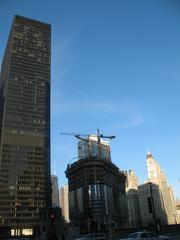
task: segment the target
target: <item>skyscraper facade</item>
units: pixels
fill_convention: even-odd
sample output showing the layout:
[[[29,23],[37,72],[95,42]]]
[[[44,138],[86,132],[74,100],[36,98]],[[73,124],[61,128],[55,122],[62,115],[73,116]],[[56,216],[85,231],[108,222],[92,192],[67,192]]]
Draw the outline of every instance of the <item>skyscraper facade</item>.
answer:
[[[178,199],[175,203],[177,216],[178,221],[177,221],[179,225],[180,223],[180,202]]]
[[[177,216],[175,208],[175,202],[174,200],[172,188],[170,188],[167,181],[166,176],[164,172],[161,168],[157,161],[153,158],[153,156],[149,151],[146,158],[147,162],[148,177],[148,181],[153,183],[157,185],[159,187],[163,204],[164,210],[167,216],[167,220],[168,224],[175,224],[177,223],[176,216]]]
[[[164,212],[164,208],[161,196],[161,192],[159,186],[153,183],[149,182],[143,184],[138,186],[139,200],[140,204],[140,208],[142,224],[145,227],[151,225],[158,225],[156,224],[162,225],[166,225],[167,223],[167,216],[165,210]],[[150,204],[149,202],[150,200]]]
[[[141,225],[141,218],[140,207],[138,191],[139,181],[133,170],[129,170],[128,172],[125,172],[126,178],[126,189],[127,201],[129,216],[129,226],[132,227],[140,227]]]
[[[98,139],[97,135],[91,135],[85,140],[80,140],[78,143],[78,158],[81,159],[92,157],[98,157],[104,160],[112,161],[111,160],[110,150],[110,146],[109,142],[104,140],[100,139],[100,143],[98,143]]]
[[[63,215],[66,222],[69,222],[69,192],[68,185],[66,185],[60,188],[60,206],[62,210],[62,215]]]
[[[15,16],[13,22],[2,63],[0,82],[0,226],[9,226],[16,228],[31,228],[36,225],[39,217],[39,209],[51,206],[51,189],[50,166],[50,73],[51,43],[51,25],[19,16]]]
[[[60,207],[59,200],[59,192],[58,181],[58,177],[55,175],[51,175],[51,179],[52,191],[52,207]]]
[[[134,171],[132,170],[127,171],[125,172],[126,178],[126,187],[127,191],[129,189],[137,189],[139,185],[139,180]]]

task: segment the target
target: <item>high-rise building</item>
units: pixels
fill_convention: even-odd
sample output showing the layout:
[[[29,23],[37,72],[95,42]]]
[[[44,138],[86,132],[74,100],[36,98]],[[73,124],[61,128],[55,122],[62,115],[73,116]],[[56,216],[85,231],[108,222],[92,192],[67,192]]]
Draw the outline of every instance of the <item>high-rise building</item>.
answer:
[[[128,170],[130,171],[125,171],[126,179],[126,187],[127,191],[129,189],[137,189],[139,185],[139,180],[134,171],[132,170]]]
[[[117,166],[110,161],[103,160],[96,157],[91,157],[89,158],[81,159],[68,166],[66,170],[66,175],[68,179],[69,191],[69,214],[71,225],[80,229],[81,232],[98,231],[96,230],[102,231],[106,229],[110,225],[117,226],[123,228],[127,227],[128,221],[128,214],[126,197],[125,188],[125,184],[126,178],[124,173],[120,172]]]
[[[171,186],[168,186],[168,188],[170,196],[171,202],[172,202],[173,212],[175,224],[179,224],[180,223],[178,213],[176,207],[176,202],[174,196],[173,190]]]
[[[140,204],[140,208],[142,224],[145,227],[151,225],[158,225],[156,224],[162,225],[166,225],[167,223],[167,216],[164,210],[164,208],[161,196],[161,192],[159,186],[153,183],[149,182],[143,184],[138,186],[139,200]]]
[[[149,151],[147,154],[147,163],[148,177],[148,181],[153,183],[157,185],[159,187],[163,204],[165,213],[166,213],[167,217],[168,224],[175,224],[177,223],[176,216],[177,216],[175,206],[175,202],[174,200],[172,188],[170,188],[167,181],[166,176],[164,172],[161,168],[157,161],[153,158],[153,156]]]
[[[62,210],[62,215],[63,215],[66,222],[67,222],[71,221],[69,219],[69,194],[68,185],[66,185],[60,188],[60,206]]]
[[[92,157],[98,157],[102,159],[111,161],[110,148],[110,146],[109,141],[105,141],[107,140],[100,139],[100,143],[98,143],[98,139],[97,135],[91,135],[85,140],[79,140],[78,145],[78,158],[81,159]]]
[[[2,63],[0,82],[0,226],[9,226],[12,228],[20,228],[23,234],[25,228],[30,229],[38,223],[39,213],[40,208],[45,208],[51,206],[51,189],[50,166],[50,72],[51,50],[51,26],[45,23],[19,16],[15,16],[13,22]]]
[[[125,172],[126,176],[126,191],[127,201],[129,216],[129,226],[133,228],[134,227],[140,227],[141,225],[141,219],[140,208],[138,191],[139,181],[133,170],[129,170],[128,172]]]
[[[176,207],[177,217],[178,221],[177,219],[178,224],[180,224],[180,201],[178,200],[176,200],[175,205]]]
[[[52,192],[52,207],[60,207],[59,202],[59,192],[58,181],[58,177],[55,175],[51,175]]]

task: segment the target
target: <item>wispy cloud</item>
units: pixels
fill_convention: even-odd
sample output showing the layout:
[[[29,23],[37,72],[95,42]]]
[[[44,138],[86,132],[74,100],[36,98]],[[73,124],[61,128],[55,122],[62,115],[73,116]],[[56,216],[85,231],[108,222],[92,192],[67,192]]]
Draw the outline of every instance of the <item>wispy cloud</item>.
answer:
[[[143,124],[144,120],[142,116],[138,114],[139,115],[134,116],[136,115],[130,117],[130,119],[128,121],[121,124],[112,126],[112,128],[118,129],[119,127],[119,129],[122,128],[127,128],[138,127]]]
[[[52,91],[52,95],[53,97],[57,95],[59,95],[59,93],[63,87],[67,82],[69,78],[69,76],[75,67],[77,63],[77,56],[78,55],[73,52],[76,51],[75,44],[76,46],[76,41],[78,30],[79,29],[75,28],[74,29],[68,32],[61,32],[56,30],[56,32],[52,35],[54,36],[52,40],[52,60],[51,67]]]
[[[52,121],[59,121],[61,117],[67,116],[72,118],[76,115],[83,115],[84,118],[88,117],[89,118],[96,116],[97,119],[103,119],[104,123],[112,128],[128,128],[137,127],[144,123],[144,119],[139,104],[129,100],[114,101],[110,100],[102,100],[92,99],[88,95],[88,99],[84,92],[79,89],[73,89],[73,86],[68,86],[69,92],[75,92],[80,100],[75,99],[74,101],[70,99],[66,101],[64,100],[62,95],[59,91],[62,91],[62,85],[56,92],[56,86],[59,86],[59,80],[63,86],[63,80],[68,79],[68,75],[76,63],[72,61],[71,53],[71,48],[73,44],[73,40],[76,34],[73,33],[66,36],[59,38],[57,37],[53,47],[54,51],[54,56],[52,60],[53,64],[53,74],[52,78],[54,79],[53,91],[52,100]]]
[[[61,102],[61,104],[58,104],[56,105],[57,109],[55,110],[59,110],[58,109],[65,112],[80,111],[95,111],[100,110],[100,111],[119,112],[127,112],[136,111],[139,109],[138,105],[132,102],[128,101],[124,101],[118,102],[112,101],[94,100],[87,100],[83,99],[83,101],[71,101]]]
[[[123,101],[119,102],[111,101],[103,101],[89,100],[83,101],[85,100],[81,101],[77,101],[71,102],[69,101],[64,103],[62,102],[58,104],[56,101],[53,107],[52,116],[56,118],[60,117],[64,115],[69,115],[73,116],[73,115],[78,113],[80,115],[94,116],[101,118],[112,119],[110,120],[111,124],[111,128],[126,128],[137,127],[144,123],[143,115],[137,103],[134,103],[130,101]]]

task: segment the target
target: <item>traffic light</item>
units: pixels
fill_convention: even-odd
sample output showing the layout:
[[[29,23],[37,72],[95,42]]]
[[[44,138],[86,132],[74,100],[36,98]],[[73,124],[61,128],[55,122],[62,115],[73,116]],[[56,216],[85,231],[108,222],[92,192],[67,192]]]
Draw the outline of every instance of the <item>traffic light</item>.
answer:
[[[50,214],[50,218],[53,222],[55,218],[55,215],[52,213]]]
[[[15,204],[16,210],[19,210],[21,205],[20,202],[16,202]]]
[[[50,216],[50,225],[53,226],[55,221],[55,214],[54,213],[50,213],[49,218]]]
[[[148,197],[147,200],[148,205],[149,213],[153,213],[152,202],[151,197]]]

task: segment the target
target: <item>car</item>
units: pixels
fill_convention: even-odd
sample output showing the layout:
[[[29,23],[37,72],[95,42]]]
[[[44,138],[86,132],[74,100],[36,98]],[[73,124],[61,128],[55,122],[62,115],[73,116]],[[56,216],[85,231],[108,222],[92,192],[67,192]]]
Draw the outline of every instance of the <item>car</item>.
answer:
[[[6,239],[8,240],[32,240],[30,238],[22,237],[12,237],[10,238]]]
[[[106,240],[106,235],[103,233],[89,233],[89,234],[83,236],[83,237],[75,239],[78,240]]]
[[[130,236],[129,234],[127,238],[121,239],[122,240],[136,240],[134,239],[141,240],[145,239],[148,240],[146,239],[155,240],[170,240],[172,239],[168,236],[161,236],[163,235],[158,236],[156,233],[147,231],[143,231],[139,232],[131,233]]]

